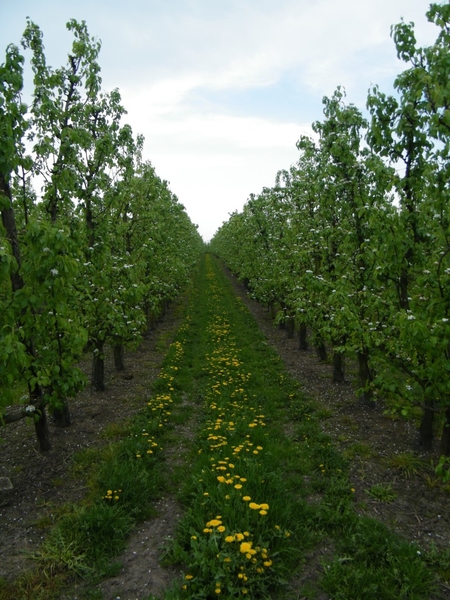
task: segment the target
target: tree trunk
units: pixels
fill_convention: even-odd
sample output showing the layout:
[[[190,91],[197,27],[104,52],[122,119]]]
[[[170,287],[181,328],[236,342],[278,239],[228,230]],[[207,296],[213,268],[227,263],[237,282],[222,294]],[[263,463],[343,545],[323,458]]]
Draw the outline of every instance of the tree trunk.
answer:
[[[445,412],[444,426],[441,438],[440,447],[440,455],[450,456],[450,407]]]
[[[271,303],[269,307],[270,308],[270,312],[272,320],[274,320],[276,318],[276,314],[277,312],[275,303]]]
[[[124,359],[124,346],[120,344],[116,344],[113,349],[114,359],[114,363],[116,371],[121,371],[125,370]]]
[[[12,198],[10,186],[4,174],[0,172],[0,195],[8,199],[8,207],[1,210],[1,213],[3,226],[6,232],[6,236],[11,246],[12,253],[17,263],[17,269],[10,271],[11,286],[13,293],[24,288],[24,283],[20,272],[21,262],[21,258],[19,242],[15,220],[15,216],[12,204]],[[41,389],[37,384],[33,390],[29,389],[30,397],[36,409],[40,411],[39,419],[35,419],[35,429],[39,451],[47,451],[51,448],[47,419]],[[33,339],[31,338],[25,340],[26,351],[33,360],[35,357],[35,353]],[[33,365],[31,368],[34,376],[36,376]],[[26,310],[24,306],[22,315]]]
[[[435,415],[434,407],[425,405],[423,410],[422,417],[419,429],[419,443],[421,447],[425,450],[431,450],[433,442],[433,427]]]
[[[287,317],[286,328],[287,337],[288,339],[292,339],[294,338],[295,328],[295,321],[293,317],[289,316]]]
[[[322,362],[326,362],[328,359],[327,350],[324,342],[320,341],[322,342],[319,342],[316,348],[317,353],[319,361]]]
[[[55,426],[63,428],[71,425],[70,411],[68,404],[67,399],[64,399],[60,407],[55,407],[51,413],[51,417]]]
[[[95,343],[95,347],[93,355],[92,368],[92,376],[91,383],[95,390],[100,391],[105,391],[104,376],[104,359],[103,350],[104,342],[100,341]]]
[[[4,196],[9,200],[9,204],[7,208],[3,208],[1,212],[2,219],[2,223],[6,233],[6,236],[11,247],[12,253],[17,263],[17,269],[10,269],[10,276],[13,293],[23,288],[23,281],[20,273],[21,261],[21,257],[18,237],[12,201],[11,189],[3,174],[0,172],[0,196]]]
[[[344,380],[344,359],[342,354],[337,352],[333,352],[333,382],[338,383],[342,383]]]
[[[298,336],[299,344],[299,350],[304,350],[305,352],[308,348],[307,333],[307,327],[305,323],[301,322],[300,321],[299,328]]]
[[[145,310],[146,314],[147,326],[147,332],[153,331],[156,327],[157,319],[155,312],[151,306],[147,305]]]
[[[44,452],[49,451],[51,448],[50,438],[48,426],[48,422],[45,407],[41,399],[38,399],[34,404],[37,413],[34,419],[35,431],[37,439],[39,451]]]
[[[363,403],[368,405],[372,405],[373,401],[373,394],[371,389],[367,389],[368,384],[372,381],[372,375],[370,370],[368,361],[369,357],[369,352],[366,348],[362,351],[357,353],[358,365],[358,378],[359,388],[362,390],[358,399]]]

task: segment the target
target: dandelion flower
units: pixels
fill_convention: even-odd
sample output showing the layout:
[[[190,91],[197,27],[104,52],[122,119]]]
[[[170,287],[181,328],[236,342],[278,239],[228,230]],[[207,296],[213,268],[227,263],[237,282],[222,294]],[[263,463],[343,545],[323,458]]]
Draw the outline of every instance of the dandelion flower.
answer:
[[[220,525],[221,525],[221,521],[218,519],[214,519],[210,521],[205,525],[208,527],[214,527]]]
[[[245,554],[248,553],[251,548],[252,545],[251,542],[242,542],[240,546],[240,552]]]

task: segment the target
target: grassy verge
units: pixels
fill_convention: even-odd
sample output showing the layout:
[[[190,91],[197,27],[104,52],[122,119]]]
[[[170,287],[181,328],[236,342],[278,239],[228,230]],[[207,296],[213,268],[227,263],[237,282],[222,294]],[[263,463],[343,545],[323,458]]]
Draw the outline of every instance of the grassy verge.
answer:
[[[186,332],[186,356],[190,362],[195,399],[203,405],[203,418],[192,453],[189,469],[185,471],[180,496],[187,509],[166,559],[184,566],[185,577],[165,596],[171,600],[186,598],[235,598],[316,597],[325,591],[333,599],[359,599],[432,598],[434,578],[418,548],[399,539],[378,522],[357,516],[353,506],[353,490],[348,480],[346,459],[334,450],[328,437],[322,433],[314,407],[302,398],[298,385],[286,375],[278,358],[268,346],[248,311],[232,292],[230,285],[214,261],[209,257],[190,310],[190,330]],[[316,547],[328,547],[328,557],[315,569],[321,573],[306,584],[302,572],[306,555],[314,555]]]

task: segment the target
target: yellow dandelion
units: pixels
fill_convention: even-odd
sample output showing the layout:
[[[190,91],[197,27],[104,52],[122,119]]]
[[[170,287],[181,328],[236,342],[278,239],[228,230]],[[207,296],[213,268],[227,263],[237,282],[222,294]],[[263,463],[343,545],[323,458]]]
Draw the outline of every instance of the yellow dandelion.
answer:
[[[206,524],[206,527],[215,527],[221,525],[221,521],[217,518],[210,521]]]
[[[240,546],[240,552],[244,554],[248,553],[251,548],[252,544],[251,542],[242,542]]]
[[[230,543],[234,541],[234,539],[235,539],[233,535],[229,535],[225,537],[225,542],[226,542]]]

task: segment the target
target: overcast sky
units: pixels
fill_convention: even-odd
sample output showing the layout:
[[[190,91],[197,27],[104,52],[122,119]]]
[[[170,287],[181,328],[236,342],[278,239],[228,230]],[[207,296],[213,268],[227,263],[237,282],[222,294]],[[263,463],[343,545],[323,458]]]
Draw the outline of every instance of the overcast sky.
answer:
[[[383,91],[391,91],[394,78],[405,66],[397,60],[394,44],[390,37],[390,26],[403,20],[415,22],[418,42],[423,45],[434,42],[437,30],[425,20],[428,0],[44,0],[0,0],[0,38],[3,63],[4,50],[9,43],[19,44],[28,15],[43,31],[48,64],[56,68],[65,64],[72,40],[64,25],[70,19],[85,20],[91,35],[103,41],[100,56],[104,91],[119,87],[127,114],[124,120],[145,137],[144,158],[151,161],[160,177],[167,180],[205,240],[209,240],[232,211],[241,210],[251,193],[258,194],[264,186],[273,187],[277,170],[289,168],[297,159],[296,142],[301,134],[309,133],[311,122],[322,119],[322,97],[331,95],[339,84],[345,88],[348,101],[364,109],[368,87],[377,83]]]

